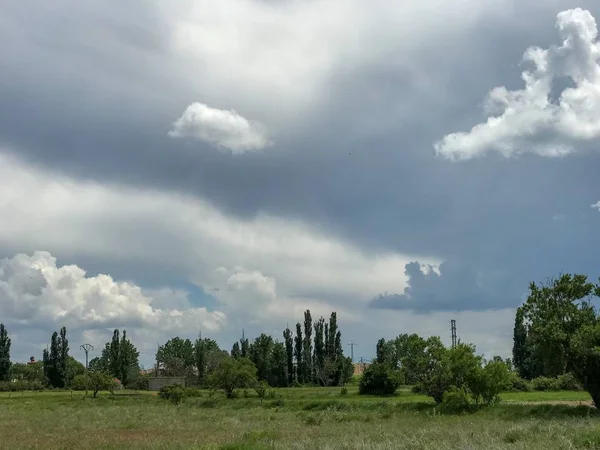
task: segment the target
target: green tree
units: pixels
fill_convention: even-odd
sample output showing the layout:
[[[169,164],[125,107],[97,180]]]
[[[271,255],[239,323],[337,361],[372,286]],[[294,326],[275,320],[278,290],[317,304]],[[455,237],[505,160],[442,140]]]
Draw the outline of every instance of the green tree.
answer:
[[[305,383],[311,383],[312,381],[313,370],[312,355],[312,319],[311,315],[310,310],[306,310],[304,314],[304,336],[302,354],[302,366],[303,378]]]
[[[574,373],[583,385],[585,390],[589,393],[596,407],[600,409],[600,322],[597,321],[593,324],[588,324],[581,327],[574,335],[571,344]]]
[[[285,347],[288,378],[288,386],[293,384],[294,378],[294,349],[293,336],[291,331],[288,327],[283,333]]]
[[[364,372],[359,383],[359,394],[364,395],[393,395],[401,384],[403,383],[403,379],[401,371],[393,369],[387,364],[376,362],[367,368]]]
[[[85,367],[82,363],[78,361],[73,357],[69,355],[67,358],[66,367],[66,386],[70,386],[75,377],[79,375],[83,375],[85,372]]]
[[[405,377],[406,384],[416,384],[420,377],[420,370],[423,366],[421,362],[425,356],[425,351],[428,345],[427,341],[423,338],[415,334],[410,335],[406,334],[400,334],[393,342],[395,349],[395,367],[402,367]]]
[[[68,341],[66,337],[66,327],[63,326],[60,331],[59,344],[59,361],[58,361],[60,376],[60,387],[65,387],[68,383],[68,379],[69,375],[68,370],[68,366],[69,348]]]
[[[491,360],[486,363],[484,367],[478,365],[473,371],[468,381],[467,389],[477,404],[482,400],[485,404],[490,405],[498,401],[500,393],[508,388],[511,382],[511,374],[509,368],[505,362],[501,360]]]
[[[139,376],[139,352],[127,337],[126,329],[122,332],[122,338],[119,329],[114,329],[111,342],[105,344],[101,357],[92,359],[89,364],[89,369],[97,371],[103,371],[120,380],[123,386],[127,386],[136,381]]]
[[[168,376],[188,376],[192,375],[195,364],[195,355],[194,346],[189,339],[183,339],[176,337],[171,339],[159,347],[156,356],[156,360],[163,375]]]
[[[213,388],[222,390],[228,398],[232,398],[234,390],[237,389],[250,387],[255,385],[257,381],[256,376],[256,368],[252,362],[246,358],[235,359],[228,356],[221,359],[218,365],[212,374],[208,378],[208,384]]]
[[[44,349],[43,354],[43,361],[44,373],[50,386],[57,388],[64,388],[67,382],[68,374],[67,368],[68,354],[69,349],[66,337],[66,328],[62,327],[60,331],[60,336],[56,331],[52,334],[49,351]]]
[[[272,351],[271,374],[269,381],[272,386],[281,387],[285,387],[289,386],[288,377],[288,372],[286,352],[284,343],[275,341]]]
[[[249,351],[249,358],[256,367],[258,380],[270,382],[272,369],[273,358],[272,354],[273,350],[274,342],[272,337],[263,333],[258,336],[250,346]]]
[[[513,347],[512,352],[514,365],[520,377],[524,379],[531,379],[531,373],[529,365],[530,359],[527,338],[527,327],[524,321],[524,313],[523,308],[519,307],[515,317],[515,323],[513,333]]]
[[[303,357],[303,338],[301,324],[297,322],[296,327],[296,335],[294,339],[294,355],[296,362],[296,375],[298,383],[305,383],[304,374],[302,367]]]
[[[382,338],[377,342],[376,349],[376,361],[381,364],[387,364],[393,368],[398,368],[398,361],[396,355],[396,348],[393,341],[387,341]]]
[[[240,354],[242,358],[247,358],[248,356],[249,345],[249,341],[245,336],[243,329],[242,332],[242,337],[240,340]]]
[[[234,359],[238,359],[241,358],[241,353],[240,346],[238,341],[237,341],[232,345],[231,355]]]
[[[323,370],[325,365],[326,355],[326,346],[324,334],[325,322],[322,316],[314,325],[314,340],[313,369],[314,374]]]
[[[8,381],[10,376],[11,370],[10,352],[11,346],[11,340],[5,327],[4,324],[0,323],[0,381]]]
[[[215,340],[207,338],[203,339],[199,337],[194,344],[195,364],[198,380],[198,385],[203,386],[209,373],[213,371],[217,365],[219,359],[225,356],[228,356],[226,351],[222,351]]]
[[[591,302],[592,296],[598,288],[592,283],[588,282],[586,275],[576,274],[565,274],[556,279],[537,285],[531,282],[529,296],[522,308],[523,319],[528,325],[526,342],[528,342],[530,377],[547,376],[555,377],[575,369],[570,348],[572,339],[579,329],[585,326],[594,324],[596,319],[595,311]]]
[[[106,391],[113,392],[115,386],[115,382],[113,377],[109,374],[105,372],[99,371],[91,371],[86,375],[82,376],[88,379],[84,381],[91,390],[93,394],[93,398],[96,398],[98,393],[101,391]]]

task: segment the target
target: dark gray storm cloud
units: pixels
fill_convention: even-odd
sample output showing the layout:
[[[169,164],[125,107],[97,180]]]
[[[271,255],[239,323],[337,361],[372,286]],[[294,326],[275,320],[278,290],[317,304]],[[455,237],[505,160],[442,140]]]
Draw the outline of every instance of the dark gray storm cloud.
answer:
[[[581,271],[594,275],[600,273],[598,257],[600,216],[588,207],[600,197],[598,177],[600,158],[597,153],[561,159],[546,159],[533,156],[510,159],[495,156],[457,163],[436,158],[431,144],[443,135],[481,121],[480,101],[493,86],[519,87],[521,53],[532,44],[545,46],[556,41],[554,22],[557,11],[574,6],[570,1],[556,1],[541,8],[528,1],[498,19],[493,12],[464,35],[429,45],[422,53],[406,59],[401,45],[377,61],[355,67],[343,64],[332,73],[318,108],[299,122],[280,126],[273,146],[260,153],[232,155],[214,151],[207,143],[172,140],[167,132],[189,104],[198,100],[222,109],[236,107],[236,99],[223,92],[219,105],[211,101],[218,97],[208,80],[200,77],[194,85],[180,81],[180,61],[168,54],[165,44],[167,36],[159,11],[144,2],[126,2],[113,9],[98,1],[83,5],[65,1],[57,3],[37,2],[37,12],[16,2],[4,9],[0,38],[12,45],[0,48],[0,116],[0,142],[27,162],[80,178],[171,190],[207,198],[226,213],[249,218],[260,212],[306,220],[360,245],[364,251],[387,250],[445,259],[438,274],[416,272],[416,266],[406,266],[411,285],[405,293],[380,297],[373,302],[375,307],[424,311],[496,308],[517,305],[528,281],[567,271]],[[267,124],[276,120],[272,108],[257,108],[256,115]],[[479,271],[493,280],[483,288],[477,286]],[[563,221],[552,220],[557,214],[566,217]]]
[[[450,260],[439,265],[439,273],[430,268],[426,273],[421,268],[421,264],[417,262],[412,262],[406,265],[405,273],[408,278],[408,285],[401,294],[395,293],[388,293],[380,294],[371,301],[370,306],[379,309],[411,310],[420,313],[428,313],[432,311],[454,311],[502,309],[508,307],[513,307],[522,300],[523,288],[527,284],[527,279],[517,274],[506,271],[496,270],[487,270],[475,266],[470,262],[458,262],[454,260]]]

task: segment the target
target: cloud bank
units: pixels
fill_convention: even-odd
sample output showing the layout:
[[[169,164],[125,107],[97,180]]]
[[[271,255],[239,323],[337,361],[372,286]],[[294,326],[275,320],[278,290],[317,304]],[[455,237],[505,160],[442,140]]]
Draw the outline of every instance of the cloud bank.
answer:
[[[498,152],[506,157],[527,152],[548,157],[561,156],[574,152],[576,144],[587,143],[600,138],[600,68],[598,61],[600,54],[600,45],[596,40],[598,32],[595,19],[589,11],[578,8],[560,12],[557,16],[556,27],[563,44],[545,49],[537,47],[528,48],[523,57],[523,62],[532,67],[522,73],[525,89],[512,91],[504,87],[496,87],[489,93],[485,103],[485,114],[492,115],[486,122],[476,125],[468,132],[459,132],[450,134],[434,144],[436,154],[446,158],[456,160],[470,159],[488,152]],[[565,87],[559,95],[555,91],[561,87]]]

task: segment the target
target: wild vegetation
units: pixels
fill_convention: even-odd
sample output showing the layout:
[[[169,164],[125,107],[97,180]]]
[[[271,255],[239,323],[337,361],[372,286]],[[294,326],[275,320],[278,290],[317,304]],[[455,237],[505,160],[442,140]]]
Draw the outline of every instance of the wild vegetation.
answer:
[[[88,370],[70,355],[66,328],[53,333],[41,362],[10,363],[11,340],[3,324],[0,330],[0,401],[7,402],[0,410],[0,433],[8,432],[9,442],[27,438],[5,423],[51,420],[46,411],[51,410],[62,420],[62,429],[71,428],[68,410],[91,419],[105,432],[93,448],[115,447],[126,438],[129,446],[236,448],[308,448],[319,446],[346,448],[453,448],[477,447],[496,448],[600,448],[600,436],[595,425],[600,396],[600,322],[592,301],[600,295],[600,288],[582,275],[565,275],[541,285],[531,284],[527,301],[516,311],[512,360],[495,356],[487,359],[477,353],[474,345],[460,342],[449,348],[439,338],[402,334],[392,340],[380,339],[376,346],[376,358],[360,378],[352,378],[353,364],[343,353],[336,312],[313,323],[310,311],[305,311],[303,324],[283,331],[281,341],[263,333],[251,342],[244,336],[228,351],[221,349],[215,340],[199,337],[195,341],[174,337],[157,349],[154,374],[186,377],[188,386],[166,386],[159,395],[139,393],[148,387],[148,377],[140,375],[137,349],[124,332],[116,330],[99,357],[90,361]],[[113,421],[112,416],[130,417],[125,428]],[[69,433],[55,441],[68,446]],[[118,380],[130,391],[115,391]],[[349,439],[358,429],[365,433],[358,439]],[[90,395],[72,394],[73,390],[89,391]],[[205,435],[192,434],[185,426]],[[40,392],[51,387],[59,391]],[[41,409],[28,405],[45,404]],[[468,422],[460,418],[469,413]]]

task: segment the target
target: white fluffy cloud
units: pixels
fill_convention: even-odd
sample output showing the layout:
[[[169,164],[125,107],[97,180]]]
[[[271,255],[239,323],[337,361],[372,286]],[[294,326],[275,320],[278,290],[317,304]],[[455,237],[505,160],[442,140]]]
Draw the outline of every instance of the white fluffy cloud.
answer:
[[[600,211],[600,201],[596,202],[596,203],[591,205],[591,208],[598,209],[596,210]]]
[[[562,41],[561,45],[547,48],[531,47],[524,54],[523,60],[532,67],[521,74],[525,84],[525,89],[512,91],[504,87],[497,87],[489,93],[485,103],[485,112],[490,116],[486,122],[476,125],[468,132],[450,133],[434,145],[437,154],[450,159],[469,159],[493,150],[507,156],[528,152],[546,156],[560,156],[573,152],[575,144],[589,142],[600,138],[600,68],[598,61],[600,54],[600,45],[596,40],[598,32],[595,19],[589,11],[577,8],[560,12],[557,16],[556,26]],[[565,81],[573,85],[564,89],[556,101],[552,99],[553,89]]]
[[[209,107],[205,104],[196,102],[188,106],[181,117],[174,123],[169,135],[175,138],[193,138],[227,149],[236,154],[264,149],[272,143],[267,133],[266,127],[260,123],[246,119],[233,110],[223,110]]]
[[[215,332],[224,325],[226,316],[220,311],[209,312],[205,307],[192,307],[188,302],[182,303],[181,294],[174,300],[179,300],[178,309],[167,303],[167,293],[163,291],[160,306],[155,303],[153,298],[146,295],[139,286],[125,282],[117,282],[108,275],[100,275],[88,277],[83,269],[75,265],[56,266],[56,258],[47,252],[39,251],[30,255],[18,254],[13,257],[0,260],[0,316],[7,322],[25,323],[35,326],[51,324],[68,326],[87,330],[112,328],[124,326],[148,329],[163,332],[187,331],[191,328],[200,328]]]

